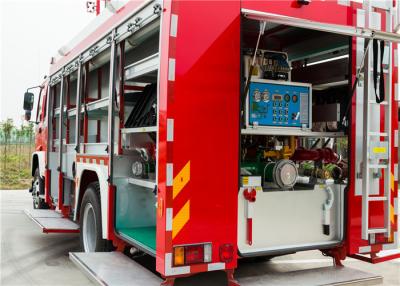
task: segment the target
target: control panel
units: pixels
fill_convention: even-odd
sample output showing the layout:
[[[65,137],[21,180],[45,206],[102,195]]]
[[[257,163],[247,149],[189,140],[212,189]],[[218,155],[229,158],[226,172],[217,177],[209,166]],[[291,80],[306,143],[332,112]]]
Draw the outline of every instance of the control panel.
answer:
[[[250,84],[247,105],[247,125],[254,126],[292,127],[307,129],[311,129],[311,93],[312,89],[310,84],[290,82],[285,82],[266,80],[253,80]]]

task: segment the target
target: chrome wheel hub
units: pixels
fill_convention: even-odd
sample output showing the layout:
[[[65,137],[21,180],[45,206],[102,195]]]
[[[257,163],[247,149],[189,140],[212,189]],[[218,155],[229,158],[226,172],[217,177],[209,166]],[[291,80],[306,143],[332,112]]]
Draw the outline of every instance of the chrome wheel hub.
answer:
[[[94,252],[96,247],[96,242],[97,226],[95,214],[92,204],[88,203],[87,203],[84,210],[82,231],[83,239],[84,251],[87,252]]]

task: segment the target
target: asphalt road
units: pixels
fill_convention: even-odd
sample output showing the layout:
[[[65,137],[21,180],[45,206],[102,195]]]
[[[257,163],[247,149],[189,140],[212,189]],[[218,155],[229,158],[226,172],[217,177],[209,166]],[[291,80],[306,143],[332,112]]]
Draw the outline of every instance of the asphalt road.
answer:
[[[10,191],[0,190],[0,199],[1,203],[0,214],[1,245],[0,252],[1,259],[0,274],[0,285],[94,285],[69,259],[68,253],[79,249],[79,238],[77,234],[43,234],[37,225],[24,214],[23,210],[32,207],[30,194],[26,191]],[[323,256],[317,251],[309,251],[275,258],[271,262],[253,263],[241,263],[238,272],[238,276],[250,275],[255,268],[270,268],[289,267],[298,270],[332,265],[332,260]],[[385,285],[400,286],[400,259],[375,265],[370,264],[351,259],[346,259],[345,266],[383,276]],[[213,281],[217,280],[224,281],[224,273],[216,273],[203,275],[201,285],[212,285],[207,280]],[[183,280],[178,285],[186,285]],[[187,285],[195,285],[190,283],[190,278]]]

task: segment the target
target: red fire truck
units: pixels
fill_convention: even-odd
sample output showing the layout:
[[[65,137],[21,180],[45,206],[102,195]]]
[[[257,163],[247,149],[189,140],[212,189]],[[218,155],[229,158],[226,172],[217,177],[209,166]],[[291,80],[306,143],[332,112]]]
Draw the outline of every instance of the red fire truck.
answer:
[[[399,248],[398,222],[398,41],[398,1],[302,0],[274,1],[192,1],[148,0],[129,2],[102,15],[69,45],[63,47],[52,61],[49,76],[41,86],[37,107],[36,149],[32,158],[32,193],[34,209],[28,213],[46,232],[80,232],[82,251],[89,252],[119,251],[142,252],[155,257],[156,269],[165,279],[164,285],[173,285],[175,278],[201,272],[225,270],[230,285],[238,285],[232,275],[241,257],[267,257],[314,249],[334,258],[337,265],[348,256],[375,263],[392,259],[399,255],[382,256],[380,251]],[[32,92],[25,93],[24,108],[29,119],[34,100]]]

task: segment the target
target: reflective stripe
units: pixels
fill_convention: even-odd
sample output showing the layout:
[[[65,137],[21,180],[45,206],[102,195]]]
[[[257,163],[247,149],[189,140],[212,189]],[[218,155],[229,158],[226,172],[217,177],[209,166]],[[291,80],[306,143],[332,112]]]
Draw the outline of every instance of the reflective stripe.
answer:
[[[167,163],[166,166],[166,186],[172,186],[173,184],[173,164],[171,163]]]
[[[188,200],[185,205],[184,205],[173,219],[172,226],[172,238],[174,239],[179,233],[189,220],[190,218],[190,200]]]
[[[188,161],[178,174],[173,180],[173,198],[175,198],[181,191],[186,185],[190,180],[190,161]]]
[[[171,81],[175,81],[175,59],[171,58],[169,59],[168,72],[168,80]]]
[[[178,16],[174,14],[171,14],[171,19],[170,32],[170,36],[172,37],[176,37],[177,35],[177,28],[178,20]]]
[[[173,209],[171,208],[167,208],[166,211],[166,231],[172,231],[172,225]]]
[[[225,263],[221,263],[222,262],[218,263],[212,263],[208,264],[208,271],[223,270],[225,269]]]
[[[176,267],[172,267],[172,253],[166,253],[165,256],[165,275],[168,276],[179,275],[186,274],[190,273],[190,266]]]
[[[167,119],[167,142],[172,142],[174,139],[174,119]]]

